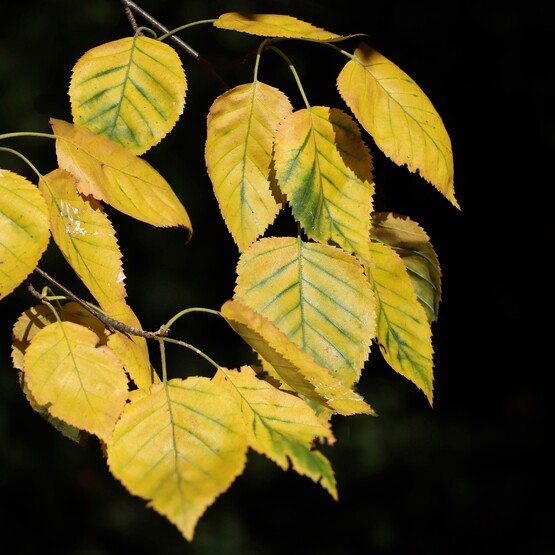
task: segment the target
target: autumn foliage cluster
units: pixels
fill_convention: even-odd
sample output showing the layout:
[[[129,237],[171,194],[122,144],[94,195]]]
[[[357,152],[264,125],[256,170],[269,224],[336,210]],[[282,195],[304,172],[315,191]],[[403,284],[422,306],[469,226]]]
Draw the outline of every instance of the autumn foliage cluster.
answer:
[[[108,467],[124,487],[174,524],[187,540],[192,540],[198,519],[244,470],[250,448],[314,481],[338,498],[333,468],[317,444],[333,444],[332,417],[376,413],[355,389],[375,344],[391,368],[415,384],[433,403],[433,354],[431,324],[436,320],[441,296],[441,270],[427,233],[408,216],[374,211],[373,161],[368,138],[394,163],[417,173],[455,206],[453,160],[449,136],[430,100],[411,78],[359,36],[341,36],[289,16],[226,13],[210,22],[217,30],[260,36],[260,45],[253,58],[253,80],[230,88],[214,99],[206,119],[205,165],[222,217],[238,249],[235,290],[219,310],[204,309],[216,318],[223,318],[256,355],[257,364],[228,369],[171,334],[171,324],[194,309],[182,308],[155,332],[146,332],[126,298],[126,278],[116,232],[104,209],[106,205],[150,226],[182,228],[190,240],[203,241],[194,235],[189,214],[166,180],[141,157],[173,130],[184,110],[188,82],[181,58],[168,39],[146,29],[88,50],[75,64],[69,86],[71,121],[51,118],[52,134],[4,133],[0,140],[30,134],[54,140],[58,167],[44,174],[29,161],[37,183],[7,169],[0,169],[0,300],[27,284],[37,303],[24,311],[14,325],[12,359],[30,406],[70,439],[79,442],[92,435],[101,443]],[[347,59],[336,80],[338,107],[313,106],[285,49],[290,40],[314,42]],[[165,351],[168,346],[193,349],[214,364],[213,377],[190,375],[169,379]],[[297,107],[275,84],[258,81],[258,70],[268,52],[284,59],[305,103]],[[92,296],[81,300],[38,265],[47,248],[57,248]],[[299,228],[296,236],[265,236],[266,231],[286,205]],[[50,282],[43,291],[35,291],[27,280],[35,271]],[[158,342],[161,361],[151,362],[147,342]],[[353,53],[342,46],[357,40]],[[3,154],[15,152],[1,146]]]

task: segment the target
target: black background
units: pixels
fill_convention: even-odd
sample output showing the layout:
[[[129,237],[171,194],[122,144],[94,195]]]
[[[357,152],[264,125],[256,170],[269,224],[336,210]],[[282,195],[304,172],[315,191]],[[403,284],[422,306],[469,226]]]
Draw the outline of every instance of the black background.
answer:
[[[458,211],[420,177],[392,164],[374,149],[375,177],[383,208],[408,215],[428,231],[443,271],[443,296],[438,323],[434,324],[435,388],[433,409],[416,387],[390,370],[374,349],[358,389],[380,415],[333,420],[338,443],[326,452],[337,474],[339,503],[310,480],[280,469],[262,457],[251,454],[244,474],[210,507],[199,522],[193,543],[188,543],[170,523],[132,496],[109,474],[96,441],[80,447],[61,436],[31,410],[19,389],[17,373],[11,366],[9,333],[17,315],[33,303],[23,286],[0,303],[0,487],[2,540],[11,553],[104,554],[280,554],[285,552],[443,555],[493,551],[541,555],[555,552],[551,531],[548,417],[549,349],[538,330],[548,328],[533,312],[537,306],[548,314],[543,277],[548,275],[547,200],[552,178],[541,167],[553,155],[555,130],[548,102],[546,54],[548,19],[530,5],[510,7],[459,2],[428,5],[420,3],[383,3],[365,6],[327,1],[143,1],[142,7],[170,28],[230,11],[289,14],[339,34],[366,33],[366,41],[410,75],[431,99],[451,135],[455,164],[455,192],[462,209]],[[182,308],[201,306],[216,309],[232,295],[237,251],[222,222],[203,163],[206,112],[221,89],[195,61],[182,54],[189,85],[185,111],[172,135],[145,155],[172,186],[192,216],[194,239],[185,246],[183,231],[154,229],[110,211],[124,257],[129,301],[146,329],[156,329]],[[49,117],[71,120],[67,90],[72,66],[88,48],[132,34],[118,0],[30,1],[0,7],[0,134],[17,131],[50,132]],[[284,43],[313,104],[345,108],[335,89],[335,79],[345,59],[325,48],[303,43]],[[199,315],[171,330],[228,365],[241,363],[244,351],[213,318]],[[209,60],[224,61],[244,53],[244,40],[204,24],[179,35]],[[45,174],[56,166],[52,141],[28,138],[0,142],[0,146],[19,149]],[[264,56],[260,79],[289,93],[297,109],[301,107],[288,71],[276,57]],[[50,248],[40,265],[82,294],[72,275]],[[211,373],[198,359],[179,352],[172,363],[176,375]],[[0,166],[35,179],[20,159],[0,151]],[[223,73],[231,86],[252,79],[252,64]]]

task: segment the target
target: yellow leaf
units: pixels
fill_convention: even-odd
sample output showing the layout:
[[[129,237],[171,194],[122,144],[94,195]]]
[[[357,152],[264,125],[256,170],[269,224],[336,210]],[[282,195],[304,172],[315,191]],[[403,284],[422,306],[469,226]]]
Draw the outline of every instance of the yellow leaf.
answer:
[[[44,200],[36,187],[25,178],[8,170],[0,170],[0,300],[14,291],[35,268],[46,249],[50,238],[47,210]]]
[[[160,379],[153,368],[150,362],[149,353],[146,339],[140,336],[120,332],[117,331],[108,337],[108,345],[116,354],[123,364],[129,375],[137,387],[146,390],[154,383],[159,383]],[[139,320],[131,308],[123,301],[119,301],[109,305],[105,305],[101,308],[111,317],[133,328],[142,329]]]
[[[36,333],[48,325],[57,321],[56,317],[49,306],[41,304],[30,308],[21,314],[12,328],[12,351],[11,355],[13,364],[16,369],[23,370],[23,357],[26,350]],[[69,302],[64,304],[59,308],[58,315],[61,320],[66,321],[73,322],[89,328],[99,337],[99,344],[106,344],[105,333],[106,329],[103,323],[75,302]]]
[[[237,403],[224,386],[203,377],[192,377],[185,380],[174,379],[165,384],[153,385],[150,394],[142,392],[132,397],[116,427],[112,443],[107,446],[108,465],[111,471],[131,493],[149,501],[149,505],[175,525],[187,540],[192,540],[197,522],[205,511],[221,493],[225,492],[244,469],[247,449],[243,419]]]
[[[339,110],[325,107],[314,107],[295,112],[281,125],[276,138],[275,153],[275,168],[279,187],[286,194],[295,217],[301,224],[309,237],[321,242],[333,241],[346,250],[352,252],[367,260],[369,255],[368,249],[372,198],[374,190],[372,174],[373,164],[370,153],[362,141],[358,127],[351,118]]]
[[[433,405],[433,353],[430,324],[427,319],[425,310],[418,300],[403,262],[393,249],[385,245],[372,242],[371,246],[372,254],[371,263],[367,270],[378,304],[378,321],[377,336],[384,358],[393,369],[411,381],[424,392],[430,404]]]
[[[441,270],[437,256],[431,244],[428,236],[421,227],[407,217],[389,213],[374,213],[373,218],[372,238],[391,247],[401,258],[407,270],[417,297],[424,308],[429,322],[433,322],[437,319],[442,290],[441,277]]]
[[[359,381],[361,371],[368,357],[371,343],[376,331],[375,299],[361,264],[351,255],[333,246],[303,242],[295,238],[283,237],[262,239],[255,243],[241,255],[237,268],[237,281],[234,298],[268,319],[302,350],[311,355],[316,362],[348,387]]]
[[[353,59],[346,64],[338,76],[337,84],[340,94],[363,127],[373,138],[380,149],[394,162],[399,165],[406,165],[411,172],[419,172],[422,177],[436,187],[455,207],[460,208],[454,196],[454,167],[451,141],[442,120],[429,99],[418,85],[404,72],[389,60],[373,49],[363,43],[355,52]]]
[[[230,393],[238,398],[246,427],[248,445],[259,453],[267,456],[285,471],[291,467],[298,473],[319,483],[337,500],[337,489],[333,470],[327,458],[320,452],[313,448],[313,443],[317,441],[333,444],[335,440],[328,423],[322,423],[307,403],[295,396],[279,390],[258,378],[252,368],[247,366],[238,371],[221,368],[214,379],[228,386]]]
[[[95,298],[101,304],[107,304],[126,297],[121,256],[114,229],[100,204],[92,198],[84,198],[76,191],[76,178],[62,169],[57,169],[43,177],[39,183],[39,187],[45,198],[49,212],[52,236],[64,257]]]
[[[360,414],[375,414],[372,408],[355,392],[330,374],[327,368],[322,367],[308,354],[303,351],[267,319],[239,301],[232,300],[225,302],[221,309],[221,314],[235,331],[265,360],[270,363],[282,379],[295,391],[339,414],[345,415]]]
[[[214,27],[255,35],[271,37],[282,37],[327,42],[331,42],[347,38],[330,32],[288,15],[274,14],[261,14],[230,12],[221,15],[214,23]]]
[[[118,144],[93,133],[82,127],[52,118],[51,124],[56,136],[56,150],[59,166],[73,174],[78,180],[78,191],[85,195],[90,195],[99,200],[104,201],[118,210],[134,218],[158,227],[181,226],[187,230],[189,237],[192,232],[191,222],[185,209],[169,185],[160,174],[145,161]]]
[[[88,51],[80,58],[73,68],[69,91],[73,119],[75,123],[120,144],[135,154],[141,154],[161,141],[174,126],[183,111],[187,86],[186,77],[179,57],[175,50],[167,44],[148,37],[138,35],[103,44]]]
[[[278,125],[293,110],[289,100],[282,92],[261,82],[239,86],[218,97],[210,109],[207,121],[207,136],[205,150],[205,157],[208,171],[223,218],[240,251],[249,246],[274,220],[280,208],[272,193],[270,181],[270,168],[274,138]]]
[[[50,414],[73,426],[94,434],[104,441],[109,441],[115,425],[125,405],[128,394],[127,385],[127,378],[120,362],[113,352],[106,346],[97,346],[99,339],[95,333],[86,327],[70,322],[57,322],[48,325],[35,334],[24,354],[24,373],[26,384],[37,403],[48,406]]]

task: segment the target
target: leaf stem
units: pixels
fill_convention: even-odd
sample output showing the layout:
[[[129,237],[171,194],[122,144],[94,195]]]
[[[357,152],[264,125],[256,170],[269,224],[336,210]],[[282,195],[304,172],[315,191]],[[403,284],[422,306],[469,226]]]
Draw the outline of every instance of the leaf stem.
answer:
[[[43,177],[41,173],[38,170],[31,162],[31,161],[19,152],[13,149],[4,147],[0,147],[0,151],[7,152],[13,154],[17,156],[21,159],[35,172],[39,179],[42,179]]]
[[[220,312],[210,309],[199,307],[194,307],[186,309],[181,311],[174,316],[164,325],[159,330],[164,330],[167,334],[171,326],[176,321],[181,317],[189,313],[194,312],[204,312],[219,316],[221,316]]]
[[[275,52],[284,59],[293,75],[297,84],[298,88],[307,108],[310,109],[310,105],[307,98],[301,83],[297,72],[293,64],[289,58],[278,48],[272,45],[266,47],[267,49]]]
[[[158,30],[164,33],[163,38],[169,38],[190,56],[197,61],[221,84],[226,91],[230,88],[214,69],[211,63],[204,59],[200,54],[181,39],[173,34],[178,30],[171,31],[165,26],[158,21],[142,8],[130,0],[121,0],[126,14],[134,31],[136,32],[140,31],[133,13],[133,11],[139,14]],[[199,23],[205,23],[212,20],[206,20]],[[162,38],[157,39],[162,41]]]

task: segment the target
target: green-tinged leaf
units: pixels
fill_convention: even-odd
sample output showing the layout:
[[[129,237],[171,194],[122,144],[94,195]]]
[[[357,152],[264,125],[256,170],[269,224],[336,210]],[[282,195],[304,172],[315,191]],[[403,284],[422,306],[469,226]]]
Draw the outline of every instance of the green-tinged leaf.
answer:
[[[318,364],[310,355],[303,351],[270,321],[239,301],[233,300],[224,303],[221,309],[221,314],[235,331],[266,361],[271,364],[280,377],[295,391],[339,414],[345,415],[360,414],[375,414],[372,408],[365,402],[361,396],[330,374],[328,369]]]
[[[99,202],[89,197],[85,198],[76,191],[76,177],[63,170],[57,169],[44,176],[39,183],[39,187],[45,198],[49,212],[51,230],[53,238],[64,257],[95,298],[101,304],[109,304],[126,297],[123,268],[120,251],[113,227]]]
[[[24,380],[22,380],[22,389],[32,409],[36,412],[55,429],[63,435],[63,436],[80,445],[84,445],[87,441],[90,435],[86,432],[63,421],[51,415],[48,409],[49,405],[39,405],[34,398],[28,388]]]
[[[70,322],[57,322],[48,325],[36,333],[25,351],[23,361],[25,382],[37,403],[41,405],[47,405],[50,414],[73,426],[84,430],[97,436],[105,442],[109,440],[128,397],[127,378],[120,361],[107,346],[97,346],[99,339],[95,333],[86,327]]]
[[[144,160],[136,156],[120,145],[79,126],[73,125],[62,120],[50,119],[56,138],[56,150],[59,166],[73,174],[78,180],[78,191],[85,195],[91,195],[98,200],[103,201],[129,216],[152,225],[162,227],[182,226],[187,230],[189,238],[192,232],[191,222],[185,209],[165,179]]]
[[[230,394],[227,387],[203,377],[192,377],[185,380],[174,379],[165,384],[153,385],[149,394],[139,390],[132,397],[115,429],[112,443],[107,446],[108,465],[112,473],[133,494],[147,500],[150,506],[176,526],[186,539],[192,540],[198,520],[219,495],[227,490],[245,467],[247,447],[244,422],[237,402]]]
[[[325,30],[291,16],[278,14],[262,14],[230,12],[221,15],[214,23],[215,27],[254,35],[272,37],[282,37],[325,42],[333,42],[338,40],[342,40],[348,37],[338,35]]]
[[[154,383],[160,383],[160,378],[156,373],[150,362],[149,353],[147,343],[145,338],[134,334],[117,331],[108,337],[108,345],[116,354],[123,364],[127,372],[137,387],[146,390]],[[119,301],[109,305],[104,305],[102,308],[108,315],[122,323],[133,328],[140,330],[142,329],[141,325],[137,317],[131,308],[123,301]]]
[[[330,463],[324,455],[314,448],[314,443],[324,441],[331,444],[335,441],[329,423],[322,423],[307,403],[295,396],[279,390],[258,378],[251,367],[242,367],[240,372],[222,368],[215,378],[228,385],[229,391],[238,398],[245,423],[249,447],[271,459],[283,470],[287,470],[291,467],[298,473],[319,483],[337,500],[337,488],[334,474]]]
[[[177,52],[168,44],[144,36],[136,35],[100,45],[86,52],[74,66],[69,91],[73,119],[75,123],[118,143],[138,155],[160,142],[175,125],[183,111],[187,86],[186,76]]]
[[[370,153],[362,141],[358,127],[350,117],[339,110],[325,107],[314,107],[300,110],[290,115],[280,127],[276,138],[275,151],[275,169],[279,187],[287,196],[294,216],[301,224],[309,237],[321,242],[333,241],[343,248],[367,260],[369,255],[368,245],[374,188],[372,175],[373,163]]]
[[[437,321],[439,306],[441,299],[441,270],[438,259],[428,236],[419,225],[407,217],[389,213],[374,213],[373,217],[372,238],[392,248],[401,258],[407,270],[417,297],[424,308],[429,322]]]
[[[293,110],[290,101],[282,92],[261,82],[238,86],[218,97],[210,109],[207,120],[207,136],[205,150],[205,158],[208,171],[223,218],[240,251],[249,246],[274,220],[281,207],[272,194],[270,175],[273,143],[278,125]]]
[[[351,255],[333,246],[304,242],[296,238],[285,237],[260,239],[241,255],[237,268],[237,279],[234,298],[268,319],[291,341],[345,385],[349,387],[358,381],[376,331],[375,299],[361,264]]]
[[[425,311],[415,294],[411,280],[400,256],[388,246],[372,242],[371,246],[372,254],[371,263],[367,270],[369,279],[374,291],[378,304],[377,338],[384,358],[393,369],[411,381],[424,392],[430,404],[433,405],[433,353],[431,329]]]
[[[35,268],[46,249],[50,238],[47,209],[43,197],[35,186],[25,178],[8,170],[0,169],[0,300],[14,291]]]
[[[454,194],[454,167],[451,141],[442,120],[429,99],[422,90],[405,72],[375,50],[363,43],[356,50],[352,59],[344,67],[337,78],[337,86],[340,94],[365,130],[371,135],[380,149],[394,162],[399,165],[406,165],[411,172],[419,172],[422,177],[436,187],[455,207],[460,208]]]
[[[57,321],[57,319],[51,308],[43,304],[39,304],[24,311],[17,320],[12,329],[12,350],[11,354],[14,367],[19,370],[23,370],[23,358],[26,350],[36,333],[48,325]],[[60,306],[58,310],[58,316],[60,320],[72,322],[87,327],[97,335],[99,339],[99,344],[106,344],[106,329],[103,323],[82,307],[77,302],[69,302]]]

